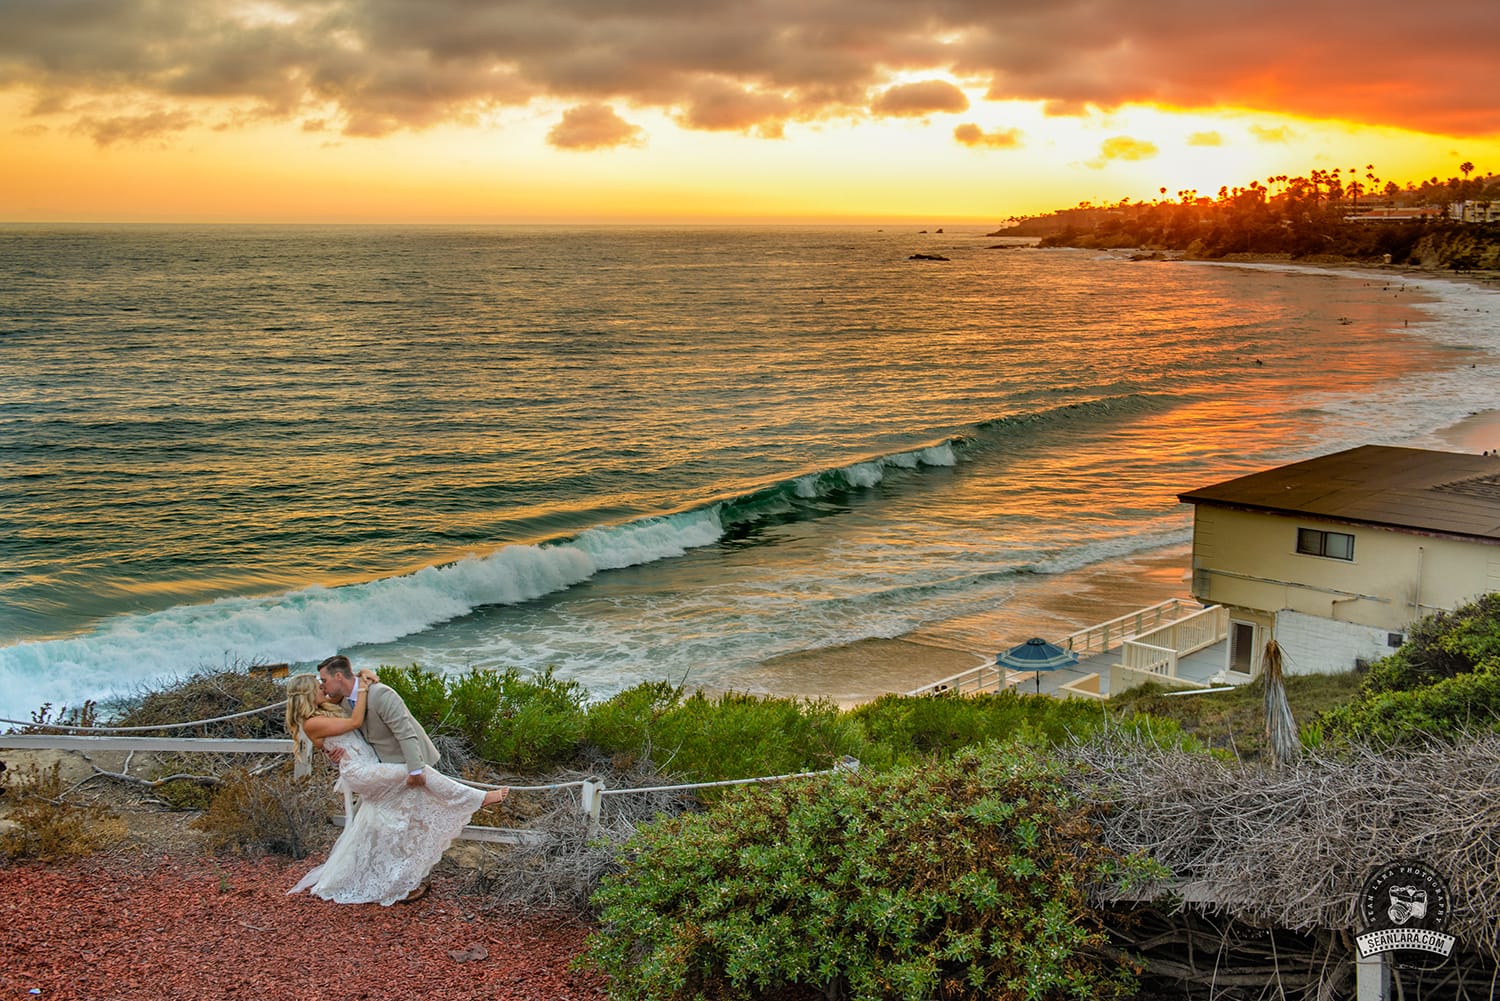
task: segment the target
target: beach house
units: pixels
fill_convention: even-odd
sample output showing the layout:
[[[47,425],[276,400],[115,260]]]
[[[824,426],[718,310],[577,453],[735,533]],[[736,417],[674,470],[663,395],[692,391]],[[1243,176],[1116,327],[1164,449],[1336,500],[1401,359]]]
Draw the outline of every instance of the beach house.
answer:
[[[1232,479],[1177,495],[1194,506],[1191,592],[1198,601],[1229,610],[1225,677],[1246,679],[1258,674],[1267,639],[1276,638],[1288,673],[1326,673],[1352,669],[1387,654],[1404,641],[1406,630],[1415,619],[1500,589],[1500,456],[1368,445]]]

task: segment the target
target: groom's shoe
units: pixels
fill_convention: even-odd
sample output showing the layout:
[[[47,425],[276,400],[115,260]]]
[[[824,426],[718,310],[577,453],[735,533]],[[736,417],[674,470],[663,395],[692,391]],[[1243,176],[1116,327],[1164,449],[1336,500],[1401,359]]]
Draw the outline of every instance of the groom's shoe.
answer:
[[[429,884],[425,882],[420,884],[399,901],[401,903],[413,903],[423,898],[428,892],[429,888]]]

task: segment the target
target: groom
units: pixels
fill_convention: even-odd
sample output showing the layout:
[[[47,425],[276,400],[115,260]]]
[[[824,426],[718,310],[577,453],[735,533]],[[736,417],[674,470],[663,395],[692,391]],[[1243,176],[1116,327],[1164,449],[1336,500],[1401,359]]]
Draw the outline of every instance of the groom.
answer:
[[[382,762],[404,762],[408,770],[407,784],[413,786],[425,785],[424,768],[438,764],[439,754],[426,732],[412,715],[398,693],[386,685],[376,683],[371,686],[367,696],[365,720],[360,730]],[[357,695],[359,682],[347,657],[335,654],[318,665],[318,672],[324,697],[352,706]]]

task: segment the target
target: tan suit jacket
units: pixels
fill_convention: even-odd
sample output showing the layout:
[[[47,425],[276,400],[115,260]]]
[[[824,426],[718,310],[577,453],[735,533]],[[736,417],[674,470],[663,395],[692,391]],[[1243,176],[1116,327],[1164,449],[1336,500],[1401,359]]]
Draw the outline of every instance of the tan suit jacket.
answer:
[[[397,692],[383,683],[370,686],[367,698],[365,719],[361,731],[382,762],[404,761],[409,771],[418,771],[424,766],[436,766],[440,756],[426,732],[414,718]]]

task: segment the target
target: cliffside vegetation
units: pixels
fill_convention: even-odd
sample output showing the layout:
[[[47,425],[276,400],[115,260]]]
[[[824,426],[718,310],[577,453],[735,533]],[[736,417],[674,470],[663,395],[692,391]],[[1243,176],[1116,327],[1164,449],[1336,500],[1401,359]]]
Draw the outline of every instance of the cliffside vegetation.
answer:
[[[1469,218],[1487,217],[1500,197],[1500,176],[1471,177],[1472,164],[1462,177],[1401,186],[1381,181],[1369,165],[1361,177],[1358,170],[1312,171],[1308,177],[1277,176],[1236,188],[1223,188],[1212,198],[1187,189],[1170,198],[1164,188],[1158,200],[1079,206],[1021,220],[1003,235],[1041,237],[1041,245],[1111,249],[1136,248],[1210,259],[1241,255],[1274,255],[1300,259],[1339,259],[1456,270],[1500,268],[1500,223],[1460,222],[1453,217],[1454,208],[1466,205]]]
[[[512,848],[478,883],[499,900],[568,905],[595,914],[592,963],[612,975],[618,997],[1030,998],[1125,997],[1138,987],[1156,998],[1238,977],[1251,998],[1272,978],[1296,998],[1347,990],[1353,976],[1349,937],[1362,878],[1394,850],[1429,860],[1452,880],[1465,975],[1490,977],[1500,956],[1500,846],[1488,834],[1500,820],[1491,784],[1500,722],[1500,594],[1414,624],[1405,646],[1356,677],[1288,679],[1289,697],[1307,749],[1302,760],[1277,770],[1259,756],[1261,693],[1248,689],[1182,698],[1140,690],[1102,704],[1010,694],[963,698],[886,697],[848,711],[825,701],[688,693],[666,684],[643,684],[598,703],[555,675],[477,672],[445,677],[416,667],[381,669],[432,731],[451,771],[486,781],[606,774],[610,788],[824,769],[849,754],[861,768],[784,784],[645,796],[633,815],[612,806],[598,832],[583,830],[575,803],[548,816],[519,802],[488,822],[548,831],[545,846]],[[309,787],[275,759],[256,769],[236,760],[205,784],[223,847],[269,851],[323,836],[324,803],[288,835],[268,819],[286,811],[247,808],[246,789],[270,783],[316,805],[331,776],[319,766]],[[232,673],[198,677],[144,696],[112,720],[143,723],[217,716],[276,699],[276,685]],[[12,813],[21,826],[5,848],[12,855],[45,855],[26,838],[64,830],[66,795],[35,815]],[[1208,903],[1185,911],[1157,906],[1146,878],[1169,890],[1190,882]],[[275,716],[217,727],[271,735]],[[1273,874],[1260,865],[1271,853],[1283,860]],[[182,757],[161,762],[163,772],[184,767]]]
[[[1370,667],[1355,698],[1324,713],[1317,723],[1324,739],[1387,746],[1453,742],[1473,732],[1500,732],[1500,594],[1490,594],[1451,612],[1436,613],[1414,624],[1403,647]]]

